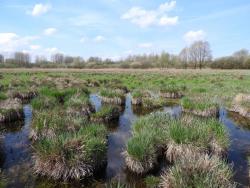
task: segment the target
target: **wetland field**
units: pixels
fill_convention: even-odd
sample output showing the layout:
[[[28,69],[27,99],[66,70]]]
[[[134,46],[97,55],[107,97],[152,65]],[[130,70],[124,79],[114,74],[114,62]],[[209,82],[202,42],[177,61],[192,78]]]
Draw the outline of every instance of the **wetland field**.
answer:
[[[60,187],[71,188],[76,187],[105,188],[178,188],[193,187],[220,188],[249,187],[250,183],[250,70],[213,70],[207,69],[199,70],[153,69],[147,70],[137,69],[82,69],[0,69],[0,188],[23,187],[49,188]]]

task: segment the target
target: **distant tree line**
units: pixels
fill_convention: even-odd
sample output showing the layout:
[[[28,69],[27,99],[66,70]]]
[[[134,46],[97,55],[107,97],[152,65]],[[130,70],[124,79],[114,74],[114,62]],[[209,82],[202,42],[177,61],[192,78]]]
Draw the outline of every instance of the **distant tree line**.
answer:
[[[124,59],[115,61],[110,59],[104,59],[97,57],[91,57],[86,60],[81,57],[77,57],[69,56],[59,53],[53,54],[49,60],[44,56],[36,56],[32,63],[30,54],[22,52],[15,52],[11,58],[6,58],[0,54],[0,67],[29,67],[52,68],[189,68],[200,69],[209,67],[216,69],[250,69],[250,54],[248,50],[243,49],[234,53],[231,56],[218,58],[213,60],[212,53],[210,45],[207,41],[197,41],[189,46],[182,49],[178,55],[171,54],[166,52],[162,52],[161,54],[152,54],[134,55],[130,55]]]

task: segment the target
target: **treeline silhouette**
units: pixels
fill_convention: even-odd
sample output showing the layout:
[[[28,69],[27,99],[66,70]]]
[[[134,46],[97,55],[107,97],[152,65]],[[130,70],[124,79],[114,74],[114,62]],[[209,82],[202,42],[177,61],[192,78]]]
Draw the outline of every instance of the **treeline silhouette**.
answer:
[[[77,57],[69,56],[59,53],[53,54],[49,60],[44,56],[36,56],[32,63],[31,59],[31,55],[27,53],[21,52],[17,52],[13,53],[11,57],[6,58],[0,54],[0,68],[16,68],[21,67],[30,68],[34,67],[41,68],[105,68],[139,68],[143,69],[152,68],[189,68],[200,69],[204,68],[225,69],[250,69],[250,54],[248,50],[244,49],[238,51],[229,56],[213,59],[209,43],[206,41],[198,41],[185,48],[177,55],[164,52],[160,54],[152,54],[134,55],[130,55],[120,60],[104,59],[97,57],[91,57],[85,60],[81,57]]]

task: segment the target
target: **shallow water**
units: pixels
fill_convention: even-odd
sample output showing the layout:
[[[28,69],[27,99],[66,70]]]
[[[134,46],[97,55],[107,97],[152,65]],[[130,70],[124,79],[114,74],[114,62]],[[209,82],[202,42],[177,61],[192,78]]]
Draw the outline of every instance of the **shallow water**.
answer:
[[[228,114],[225,109],[221,109],[220,112],[220,119],[224,124],[227,128],[229,132],[231,142],[228,155],[228,159],[230,163],[233,163],[233,167],[235,175],[235,181],[240,184],[238,185],[241,187],[249,187],[249,167],[248,163],[247,156],[250,155],[250,130],[243,125],[238,124],[230,118],[229,119]]]
[[[30,142],[28,138],[29,132],[29,128],[31,124],[32,114],[31,107],[27,105],[24,106],[25,118],[25,122],[14,123],[7,125],[0,125],[0,166],[1,170],[0,179],[0,187],[79,187],[84,186],[79,184],[61,184],[42,178],[38,178],[34,176],[31,169],[32,165],[31,151]],[[131,98],[129,94],[126,98],[126,103],[118,122],[114,123],[113,127],[110,131],[108,138],[107,167],[101,174],[101,176],[93,187],[102,187],[105,182],[115,179],[129,184],[139,188],[146,187],[143,183],[142,178],[128,172],[125,168],[124,159],[122,154],[131,135],[131,125],[138,117],[152,112],[156,110],[147,110],[139,108],[133,108],[131,104]],[[239,117],[231,114],[228,116],[227,111],[221,108],[220,115],[220,119],[228,129],[231,140],[231,143],[228,155],[229,162],[234,164],[235,177],[235,181],[241,185],[247,187],[249,184],[249,172],[247,160],[247,155],[250,155],[250,137],[249,120],[239,121]],[[181,107],[177,105],[173,105],[159,109],[158,110],[167,112],[173,116],[177,117],[181,115]],[[92,103],[97,111],[102,107],[101,101],[97,95],[91,95],[90,98]],[[244,122],[244,125],[239,123]]]

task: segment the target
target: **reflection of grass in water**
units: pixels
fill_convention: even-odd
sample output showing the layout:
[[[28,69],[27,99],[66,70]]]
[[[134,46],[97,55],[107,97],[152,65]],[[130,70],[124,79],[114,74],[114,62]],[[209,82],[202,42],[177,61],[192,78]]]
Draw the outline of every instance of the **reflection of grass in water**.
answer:
[[[3,132],[9,132],[14,133],[19,132],[22,128],[24,124],[24,121],[15,121],[17,122],[5,123],[0,123],[0,131]]]

